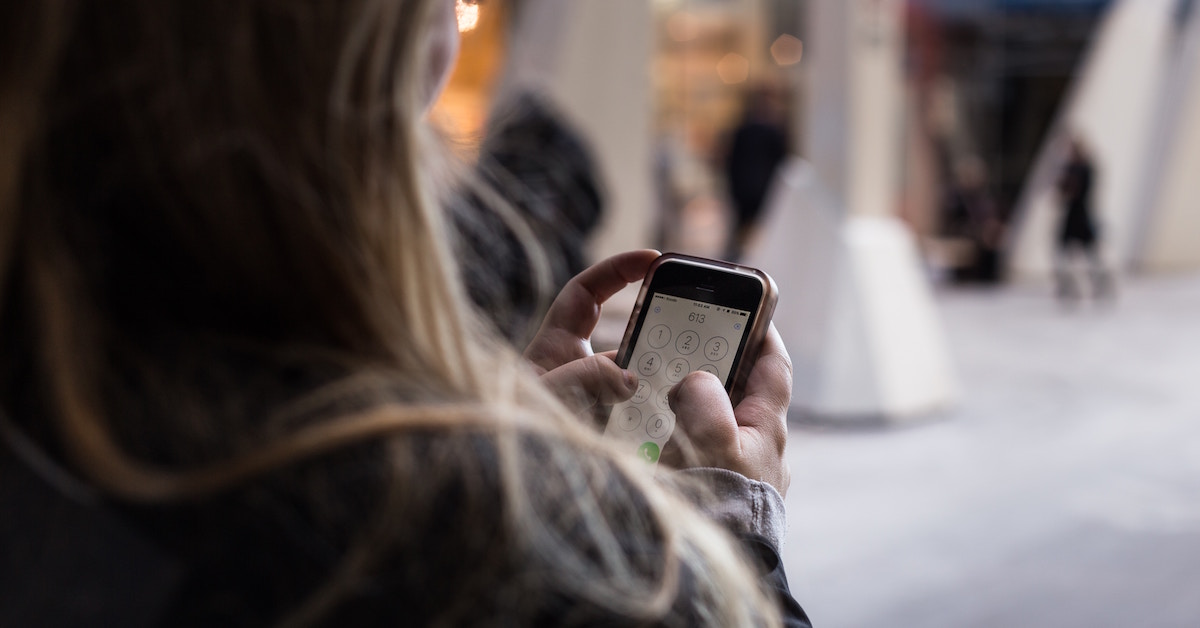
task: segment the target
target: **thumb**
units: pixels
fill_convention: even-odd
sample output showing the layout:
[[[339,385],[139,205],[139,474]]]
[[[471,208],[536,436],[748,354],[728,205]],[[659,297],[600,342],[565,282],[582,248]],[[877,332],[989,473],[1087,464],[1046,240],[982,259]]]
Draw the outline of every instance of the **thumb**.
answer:
[[[542,382],[553,390],[559,398],[578,411],[601,405],[611,404],[627,400],[633,395],[638,383],[637,377],[630,372],[622,369],[611,359],[603,355],[595,355],[577,359],[552,370],[542,376]]]
[[[705,464],[721,464],[735,458],[738,448],[738,427],[728,394],[718,378],[706,372],[698,371],[690,374],[671,390],[668,398],[671,408],[676,415],[677,430],[681,430],[687,441],[685,449],[689,446]]]

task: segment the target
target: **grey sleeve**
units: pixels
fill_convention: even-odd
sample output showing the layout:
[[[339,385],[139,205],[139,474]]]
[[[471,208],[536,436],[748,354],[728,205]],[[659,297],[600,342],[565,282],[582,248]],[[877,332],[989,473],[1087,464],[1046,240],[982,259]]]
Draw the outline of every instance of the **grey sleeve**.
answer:
[[[736,535],[752,534],[762,536],[771,542],[778,551],[781,547],[786,531],[786,516],[783,498],[777,490],[768,483],[754,480],[732,471],[716,468],[695,468],[678,471],[683,475],[706,486],[711,492],[711,496],[694,496],[699,507],[714,520]]]

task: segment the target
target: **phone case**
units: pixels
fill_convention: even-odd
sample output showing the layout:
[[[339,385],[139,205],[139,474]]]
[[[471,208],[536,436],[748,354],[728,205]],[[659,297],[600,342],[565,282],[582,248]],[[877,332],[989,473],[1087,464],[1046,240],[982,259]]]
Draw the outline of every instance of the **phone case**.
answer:
[[[678,263],[699,268],[731,273],[756,280],[761,286],[761,296],[753,322],[745,334],[746,342],[740,356],[733,365],[726,385],[732,401],[735,405],[741,398],[746,381],[760,351],[771,321],[777,299],[777,287],[772,278],[760,270],[731,263],[675,253],[667,253],[657,259],[651,266],[640,290],[618,350],[617,361],[622,368],[629,368],[634,348],[634,335],[643,310],[646,306],[656,272],[666,264]],[[654,462],[674,428],[673,415],[669,415],[669,430],[662,436],[647,428],[648,434],[642,435],[639,428],[637,437],[625,436],[615,425],[619,420],[616,411],[610,413],[606,433],[623,437],[634,442],[649,439],[642,443],[637,453],[649,462]]]

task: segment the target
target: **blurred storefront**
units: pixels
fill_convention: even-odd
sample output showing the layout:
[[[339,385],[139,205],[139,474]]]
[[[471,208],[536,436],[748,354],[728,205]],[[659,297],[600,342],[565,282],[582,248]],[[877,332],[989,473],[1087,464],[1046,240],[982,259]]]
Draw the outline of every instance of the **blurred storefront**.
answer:
[[[924,236],[931,263],[950,279],[962,282],[997,282],[1003,278],[1006,237],[1021,190],[1108,5],[1109,0],[910,0],[908,7],[908,78],[911,91],[907,169],[919,176],[907,179],[904,216]]]
[[[655,51],[652,76],[655,101],[655,157],[660,215],[658,246],[721,256],[732,225],[729,192],[722,165],[731,148],[733,134],[743,117],[752,93],[771,100],[789,151],[797,150],[802,124],[799,92],[804,47],[802,41],[804,2],[793,0],[700,1],[692,0],[658,0],[654,1]]]
[[[904,58],[906,90],[902,128],[906,143],[901,159],[900,191],[892,209],[917,233],[934,275],[958,282],[996,282],[1003,278],[1005,235],[1024,182],[1093,37],[1109,0],[909,0],[906,4]],[[730,200],[721,165],[748,91],[763,85],[775,87],[784,95],[790,150],[804,157],[806,89],[811,62],[804,57],[809,0],[656,0],[654,79],[656,173],[661,219],[659,244],[714,254],[729,224]]]
[[[457,141],[466,146],[473,146],[480,138],[484,130],[494,91],[501,76],[506,58],[508,31],[509,3],[505,0],[493,0],[482,4],[457,3],[457,7],[461,46],[460,55],[453,72],[434,109],[433,116]]]
[[[1080,83],[1098,64],[1096,50],[1119,7],[1147,7],[1150,0],[577,0],[490,0],[463,12],[461,62],[436,112],[467,148],[482,135],[496,90],[517,80],[544,90],[592,146],[608,194],[603,221],[587,251],[594,258],[644,245],[717,257],[734,257],[764,249],[768,227],[744,237],[735,220],[738,204],[727,161],[737,129],[747,122],[751,94],[764,95],[793,168],[814,183],[782,209],[809,211],[828,196],[828,256],[801,260],[796,253],[815,237],[812,222],[777,228],[777,249],[793,255],[781,268],[825,274],[820,280],[849,294],[838,311],[799,276],[787,277],[791,294],[810,295],[809,313],[846,327],[870,320],[852,333],[864,363],[846,372],[877,372],[880,337],[912,341],[913,346],[888,349],[911,375],[910,355],[935,353],[936,340],[914,342],[916,328],[938,337],[935,308],[926,294],[930,279],[954,283],[1002,282],[1023,220],[1023,200],[1038,174],[1062,168],[1046,149],[1061,132]],[[809,352],[814,373],[830,372],[823,358],[854,353],[815,344]],[[1188,23],[1190,0],[1155,0],[1178,24]],[[1024,238],[1039,250],[1053,250],[1052,227]],[[1189,198],[1184,179],[1175,175],[1168,200]],[[1049,225],[1060,216],[1053,198],[1043,213]],[[1181,220],[1159,222],[1158,231],[1175,234]],[[1190,99],[1181,91],[1173,111],[1182,116]],[[1042,194],[1054,195],[1053,176],[1043,176]],[[1119,84],[1124,68],[1102,68]],[[1131,189],[1144,176],[1130,171]],[[1124,213],[1149,211],[1127,203]],[[1122,39],[1119,46],[1147,46]]]
[[[907,87],[903,129],[906,145],[901,161],[901,192],[893,208],[919,236],[935,274],[952,280],[992,282],[1002,279],[1004,233],[1029,170],[1094,34],[1109,0],[910,0],[906,3],[905,76]],[[658,179],[669,187],[660,194],[665,223],[662,239],[667,243],[713,249],[713,241],[688,232],[682,217],[695,214],[704,234],[725,226],[720,221],[702,220],[706,209],[724,215],[728,199],[719,167],[730,129],[736,124],[747,87],[764,84],[779,86],[786,92],[791,150],[803,155],[807,64],[804,60],[807,0],[659,0],[655,3],[658,50],[654,65],[658,159],[669,166]],[[685,225],[675,234],[669,225]]]
[[[466,148],[482,134],[496,87],[512,69],[511,48],[534,48],[527,40],[539,40],[544,64],[553,66],[547,87],[596,147],[614,207],[592,253],[597,255],[633,246],[656,246],[710,255],[728,254],[734,211],[724,162],[750,93],[768,91],[781,111],[788,152],[807,158],[810,125],[825,124],[810,114],[814,63],[810,28],[813,0],[574,0],[568,3],[527,0],[493,0],[477,5],[463,4],[463,50],[458,68],[436,112]],[[905,96],[892,113],[903,148],[898,156],[897,189],[887,212],[900,217],[915,234],[932,277],[959,282],[995,282],[1003,279],[1023,192],[1039,154],[1052,132],[1114,0],[899,0],[903,13],[901,60]],[[1170,1],[1184,17],[1192,3]],[[548,12],[561,14],[556,21],[532,16]],[[868,7],[883,0],[856,0]]]

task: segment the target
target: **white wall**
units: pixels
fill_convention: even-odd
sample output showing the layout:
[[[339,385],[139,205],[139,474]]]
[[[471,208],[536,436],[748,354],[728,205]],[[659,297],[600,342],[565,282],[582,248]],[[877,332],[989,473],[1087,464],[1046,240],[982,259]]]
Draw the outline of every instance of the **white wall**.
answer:
[[[1162,115],[1156,117],[1162,126],[1156,137],[1153,157],[1160,158],[1147,173],[1147,191],[1144,197],[1145,206],[1149,211],[1145,234],[1136,262],[1139,269],[1156,273],[1200,269],[1200,12],[1194,11],[1190,23],[1182,33],[1182,40],[1177,42],[1176,58]]]
[[[650,3],[645,0],[571,0],[567,18],[562,25],[552,75],[549,81],[550,92],[590,143],[598,162],[607,195],[606,213],[589,249],[594,260],[629,249],[648,246],[652,243],[656,212],[652,179],[652,95],[649,71],[653,46],[653,27]],[[531,8],[536,10],[539,4],[569,4],[556,0],[552,3],[535,2]]]

